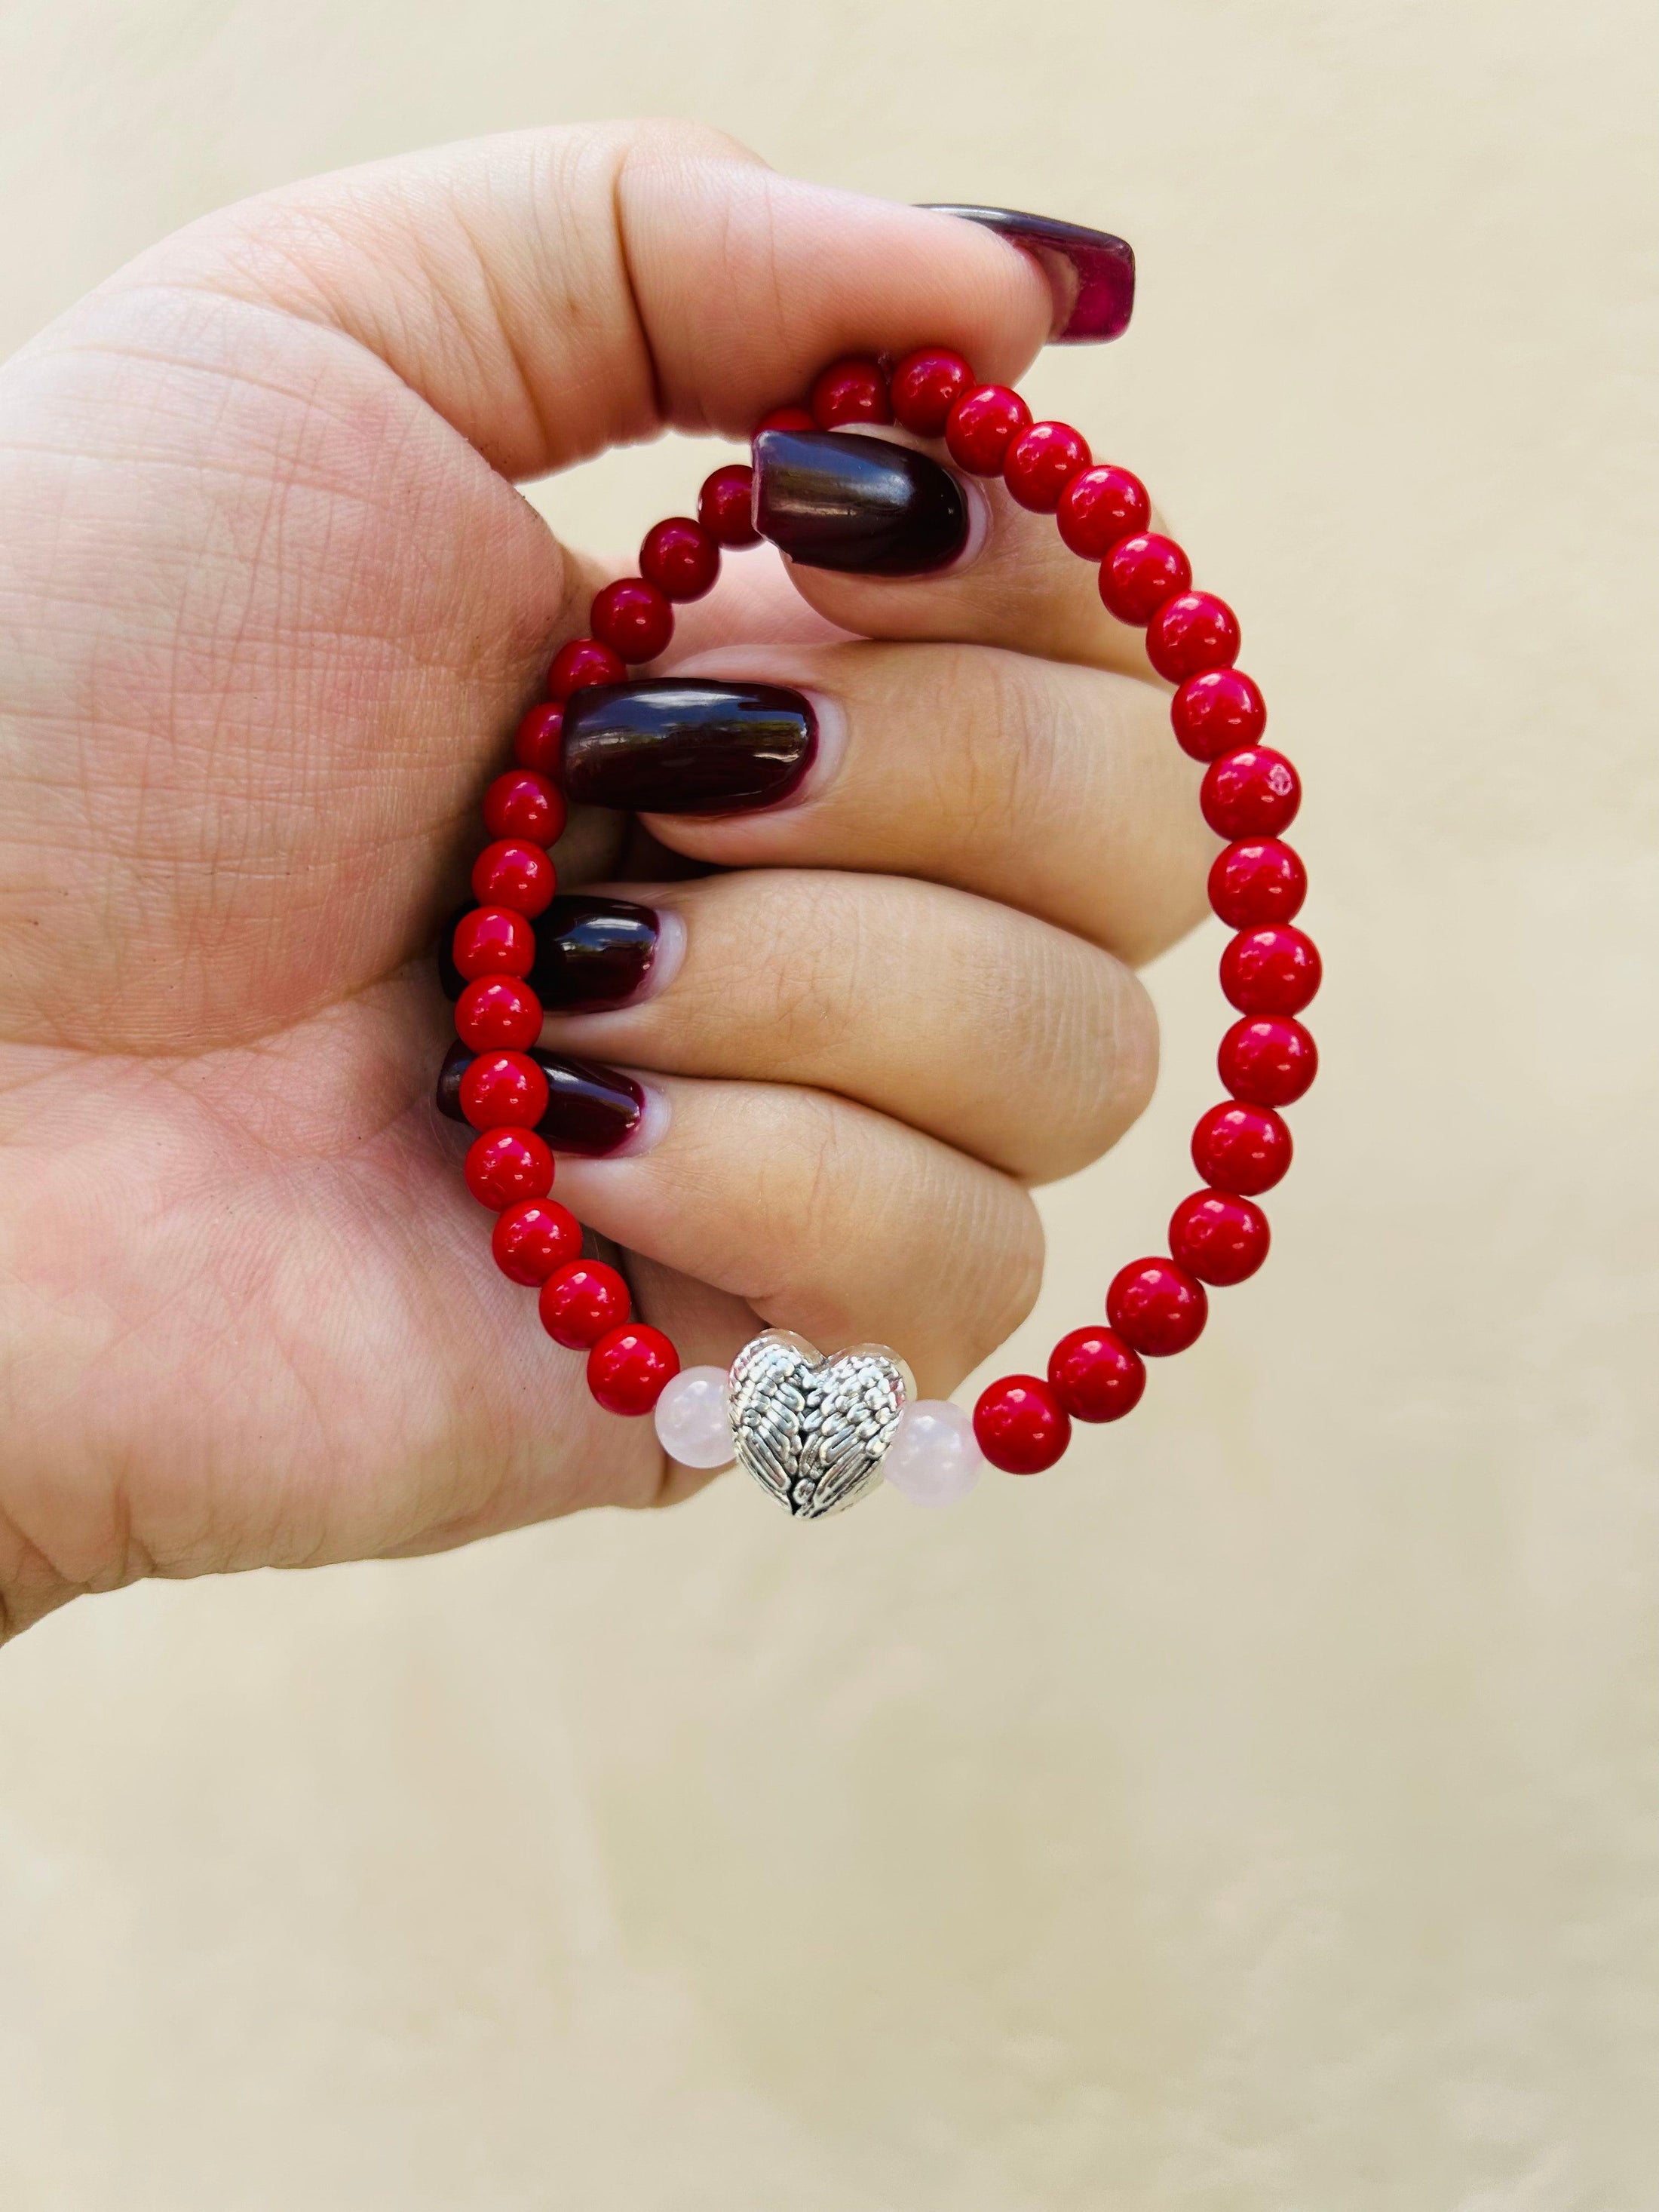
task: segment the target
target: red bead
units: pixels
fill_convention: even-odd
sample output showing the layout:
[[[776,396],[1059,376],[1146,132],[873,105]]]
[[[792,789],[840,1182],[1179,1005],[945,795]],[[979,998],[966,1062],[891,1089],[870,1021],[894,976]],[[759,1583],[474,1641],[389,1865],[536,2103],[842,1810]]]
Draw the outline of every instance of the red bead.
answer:
[[[753,436],[757,438],[769,430],[775,430],[797,433],[815,431],[818,426],[810,409],[798,404],[784,404],[772,409],[761,417],[755,426]]]
[[[1292,848],[1275,839],[1235,842],[1216,858],[1208,877],[1208,896],[1214,913],[1234,929],[1292,920],[1303,904],[1308,886],[1304,864]]]
[[[1074,1329],[1054,1346],[1048,1365],[1048,1382],[1060,1406],[1070,1417],[1094,1424],[1122,1419],[1139,1403],[1146,1385],[1146,1369],[1139,1354],[1112,1330],[1099,1326]]]
[[[1191,580],[1190,565],[1182,549],[1172,540],[1158,533],[1140,532],[1117,541],[1103,561],[1099,580],[1100,595],[1109,612],[1124,623],[1139,626],[1148,623],[1166,599],[1186,590]]]
[[[501,1127],[534,1127],[546,1112],[549,1097],[547,1078],[539,1065],[520,1051],[499,1051],[480,1054],[466,1066],[459,1083],[459,1102],[465,1119],[476,1129],[487,1130]]]
[[[972,1419],[981,1453],[994,1465],[1011,1474],[1029,1474],[1042,1471],[1057,1462],[1070,1442],[1070,1419],[1047,1382],[1035,1376],[1018,1375],[1004,1377],[990,1385],[978,1400]]]
[[[705,480],[699,495],[697,518],[702,528],[721,546],[738,550],[759,544],[761,536],[752,522],[752,470],[747,464],[732,464],[715,470]]]
[[[535,958],[535,937],[530,923],[521,914],[501,907],[479,907],[468,912],[456,924],[451,945],[454,964],[462,979],[469,981],[483,975],[527,976]]]
[[[1200,791],[1200,804],[1206,820],[1217,833],[1231,839],[1278,836],[1293,821],[1300,805],[1301,787],[1296,770],[1287,758],[1272,749],[1258,746],[1242,749],[1217,758],[1206,772]]]
[[[1060,538],[1072,550],[1088,559],[1102,560],[1114,544],[1126,536],[1144,532],[1150,523],[1151,502],[1144,484],[1128,471],[1109,464],[1085,468],[1066,484],[1056,511]]]
[[[556,874],[552,862],[540,846],[517,840],[500,840],[485,848],[474,865],[471,887],[482,904],[505,907],[532,919],[545,910],[556,889]]]
[[[537,1042],[543,1022],[540,1001],[526,982],[507,975],[483,976],[467,983],[455,1006],[455,1028],[463,1042],[474,1051],[525,1048]]]
[[[1054,513],[1069,483],[1089,465],[1091,457],[1087,441],[1071,426],[1054,420],[1034,422],[1011,441],[1004,455],[1003,478],[1012,496],[1024,507],[1040,513]]]
[[[555,1163],[550,1148],[532,1129],[499,1127],[479,1134],[470,1148],[464,1169],[469,1189],[479,1202],[498,1212],[522,1200],[545,1198],[555,1182]]]
[[[580,1255],[583,1234],[580,1224],[567,1207],[549,1198],[519,1202],[501,1213],[492,1234],[492,1252],[498,1266],[513,1281],[527,1285],[541,1285],[557,1269]]]
[[[1255,1273],[1267,1256],[1271,1235],[1265,1213],[1250,1199],[1207,1189],[1190,1195],[1176,1208],[1170,1224],[1170,1249],[1175,1258],[1191,1274],[1212,1285],[1225,1286],[1242,1282]]]
[[[483,811],[485,825],[493,839],[518,838],[544,847],[555,843],[565,826],[567,810],[562,793],[544,774],[520,768],[504,773],[491,784],[485,795]]]
[[[863,358],[850,358],[833,363],[820,373],[813,383],[810,401],[811,411],[818,428],[826,431],[841,425],[860,422],[890,425],[893,417],[886,377],[876,361]]]
[[[652,661],[665,650],[673,635],[674,619],[672,606],[661,591],[641,577],[623,577],[604,586],[594,595],[590,611],[590,624],[595,635],[630,664]]]
[[[1184,681],[1171,702],[1171,720],[1179,744],[1193,758],[1208,762],[1231,751],[1254,745],[1266,727],[1267,714],[1262,695],[1252,678],[1235,668],[1207,670]]]
[[[1276,1107],[1294,1103],[1307,1092],[1318,1072],[1318,1054],[1315,1040],[1299,1023],[1285,1017],[1242,1018],[1225,1032],[1218,1052],[1218,1066],[1224,1086],[1235,1097],[1255,1104]]]
[[[891,404],[896,422],[917,435],[934,439],[943,436],[952,408],[975,382],[972,368],[961,355],[945,348],[921,348],[904,356],[894,371],[890,385]]]
[[[1107,1315],[1116,1332],[1142,1356],[1168,1358],[1188,1347],[1202,1332],[1207,1316],[1207,1299],[1203,1286],[1190,1273],[1169,1258],[1149,1257],[1127,1264],[1114,1279],[1107,1295]]]
[[[972,473],[992,477],[1000,474],[1010,441],[1031,424],[1030,409],[1018,393],[1006,386],[983,384],[965,393],[955,404],[947,421],[945,434],[949,452],[958,465]]]
[[[1293,1150],[1289,1129],[1275,1112],[1253,1105],[1229,1103],[1212,1107],[1196,1122],[1190,1147],[1194,1165],[1203,1181],[1212,1187],[1241,1195],[1257,1195],[1277,1185],[1291,1165]]]
[[[626,681],[627,667],[616,651],[592,636],[572,639],[557,652],[548,671],[547,687],[551,700],[562,703],[578,690],[599,685]]]
[[[644,1324],[631,1322],[611,1330],[592,1346],[587,1362],[587,1382],[592,1395],[606,1410],[620,1415],[640,1416],[651,1412],[666,1383],[679,1371],[680,1360],[672,1342],[662,1332]]]
[[[674,516],[659,522],[647,532],[641,544],[639,558],[641,574],[670,601],[682,603],[697,600],[713,588],[720,573],[720,557],[719,544],[701,525],[687,517]]]
[[[589,1349],[604,1335],[625,1323],[631,1316],[631,1300],[628,1285],[618,1271],[598,1261],[575,1260],[560,1268],[544,1283],[538,1304],[542,1324],[554,1340],[568,1349]]]
[[[555,777],[559,772],[563,706],[549,702],[532,707],[521,720],[514,735],[514,758],[521,767]]]
[[[1293,1015],[1300,1012],[1316,994],[1322,978],[1322,962],[1314,942],[1296,927],[1268,927],[1238,933],[1224,949],[1220,963],[1220,978],[1224,995],[1242,1013]]]
[[[1196,674],[1231,665],[1240,650],[1241,635],[1237,618],[1229,605],[1212,592],[1186,591],[1160,605],[1147,629],[1146,648],[1154,668],[1166,678],[1178,683]]]

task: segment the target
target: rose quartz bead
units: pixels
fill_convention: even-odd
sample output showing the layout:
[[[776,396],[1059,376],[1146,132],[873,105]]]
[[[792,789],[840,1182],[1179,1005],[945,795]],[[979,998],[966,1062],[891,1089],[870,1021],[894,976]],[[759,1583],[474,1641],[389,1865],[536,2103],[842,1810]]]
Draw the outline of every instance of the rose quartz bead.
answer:
[[[664,1387],[654,1408],[653,1419],[658,1439],[670,1457],[687,1468],[712,1470],[727,1466],[736,1455],[726,1408],[727,1370],[713,1365],[701,1365],[683,1370]]]
[[[976,1442],[971,1417],[950,1401],[920,1401],[908,1405],[902,1415],[881,1468],[884,1479],[915,1504],[934,1509],[957,1503],[971,1492],[987,1464]]]

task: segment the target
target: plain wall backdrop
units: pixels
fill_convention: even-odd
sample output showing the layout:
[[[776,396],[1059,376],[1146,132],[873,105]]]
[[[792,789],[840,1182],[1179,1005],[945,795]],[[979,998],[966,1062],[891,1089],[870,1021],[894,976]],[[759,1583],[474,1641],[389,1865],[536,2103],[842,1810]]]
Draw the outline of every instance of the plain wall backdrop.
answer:
[[[1003,202],[1120,228],[1140,253],[1140,304],[1121,345],[1048,356],[1029,388],[1141,473],[1241,613],[1278,736],[1304,767],[1324,1076],[1294,1117],[1299,1167],[1273,1204],[1275,1255],[1121,1431],[1086,1433],[1056,1474],[927,1516],[891,1495],[821,1529],[788,1526],[735,1478],[671,1516],[590,1516],[425,1562],[131,1591],[56,1616],[0,1660],[0,2200],[17,2212],[1643,2212],[1659,2189],[1659,1636],[1656,1636],[1656,714],[1653,163],[1659,27],[1647,0],[1028,0],[1024,3],[567,0],[11,0],[0,16],[0,337],[9,347],[149,240],[216,204],[311,171],[498,127],[654,112],[722,125],[784,168],[902,198]],[[1184,1132],[1214,1093],[1214,926],[1152,971],[1167,1036],[1158,1101],[1115,1157],[1051,1195],[1048,1287],[1004,1368],[1037,1360],[1190,1188]],[[689,495],[706,454],[674,441],[603,462],[536,495],[562,528],[613,547]]]

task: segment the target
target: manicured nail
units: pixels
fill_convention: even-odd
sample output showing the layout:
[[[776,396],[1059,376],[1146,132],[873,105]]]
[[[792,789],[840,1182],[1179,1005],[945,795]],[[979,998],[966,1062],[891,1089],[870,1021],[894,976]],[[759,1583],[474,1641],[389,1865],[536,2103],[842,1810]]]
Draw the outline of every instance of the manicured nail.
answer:
[[[532,1047],[529,1056],[541,1066],[549,1084],[549,1103],[537,1130],[553,1150],[591,1158],[648,1150],[667,1125],[667,1100],[621,1071],[599,1063],[556,1054]],[[461,1079],[475,1055],[459,1041],[450,1048],[441,1069],[436,1091],[437,1108],[452,1120],[464,1121],[459,1097]]]
[[[1010,210],[945,204],[923,204],[933,210],[970,221],[997,233],[1033,254],[1048,274],[1054,295],[1054,323],[1050,343],[1098,343],[1120,337],[1129,323],[1134,298],[1135,258],[1128,242],[1110,234],[1051,218]]]
[[[932,457],[887,440],[850,433],[779,431],[763,432],[754,444],[754,519],[759,532],[793,561],[817,568],[883,576],[911,576],[937,570],[956,560],[969,542],[969,518],[967,501],[957,479]]]
[[[589,687],[573,694],[566,707],[562,734],[563,782],[572,801],[643,812],[720,814],[775,805],[795,790],[812,763],[817,744],[817,722],[808,698],[793,689],[758,683],[718,683],[686,678]]]
[[[556,896],[536,922],[536,957],[528,979],[545,1009],[571,1012],[617,1006],[638,998],[649,982],[655,983],[663,949],[663,918],[653,908],[616,898],[572,895]]]

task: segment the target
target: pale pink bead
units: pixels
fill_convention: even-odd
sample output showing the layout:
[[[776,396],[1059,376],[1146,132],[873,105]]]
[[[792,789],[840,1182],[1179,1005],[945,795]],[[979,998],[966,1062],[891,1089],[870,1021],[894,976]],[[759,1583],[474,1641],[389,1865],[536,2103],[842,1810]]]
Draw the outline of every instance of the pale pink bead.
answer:
[[[933,1508],[957,1503],[973,1489],[986,1463],[977,1446],[970,1417],[951,1401],[921,1401],[910,1403],[901,1417],[881,1468],[884,1479],[915,1504]]]
[[[657,1436],[665,1450],[678,1462],[691,1468],[711,1469],[727,1466],[736,1455],[726,1411],[727,1372],[722,1368],[705,1364],[682,1370],[666,1384],[657,1401],[653,1417]]]

